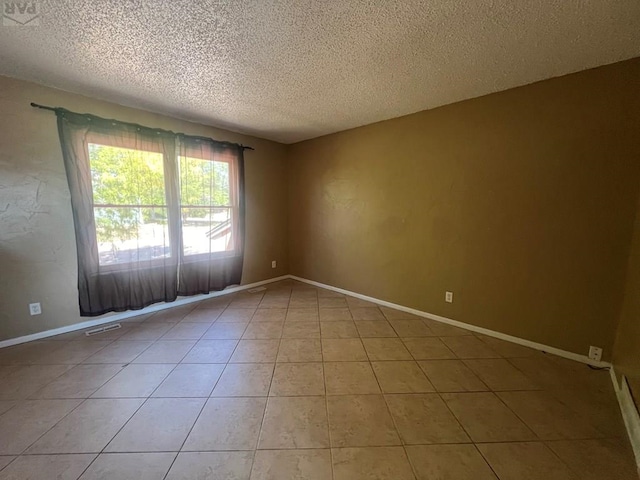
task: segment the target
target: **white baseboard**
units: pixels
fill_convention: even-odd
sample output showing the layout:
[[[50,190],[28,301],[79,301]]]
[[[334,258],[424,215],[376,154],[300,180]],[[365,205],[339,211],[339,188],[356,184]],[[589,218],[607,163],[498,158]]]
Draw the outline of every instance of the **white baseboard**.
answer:
[[[608,362],[591,360],[588,356],[582,355],[539,343],[462,322],[445,317],[422,311],[364,295],[340,288],[314,281],[291,275],[289,275],[289,278],[305,283],[351,296],[387,307],[392,308],[426,318],[503,340],[569,359],[601,368],[608,368],[612,365]]]
[[[122,312],[91,320],[23,336],[0,341],[0,348],[7,347],[71,332],[81,330],[138,316],[213,298],[257,287],[263,285],[283,280],[289,279],[290,275],[286,275],[253,283],[225,289],[225,290],[214,292],[204,295],[199,295],[187,297],[183,297],[173,302],[155,304],[140,310]]]
[[[639,474],[640,472],[640,416],[635,404],[629,387],[625,377],[623,377],[621,383],[619,383],[613,367],[610,370],[613,384],[622,415],[628,434],[629,438],[634,454]]]

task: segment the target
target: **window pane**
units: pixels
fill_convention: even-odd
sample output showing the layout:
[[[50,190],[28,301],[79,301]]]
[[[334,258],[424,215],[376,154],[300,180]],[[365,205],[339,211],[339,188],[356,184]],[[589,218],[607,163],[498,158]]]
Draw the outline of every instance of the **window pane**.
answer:
[[[131,205],[166,205],[163,160],[163,155],[160,153],[129,149],[90,143],[88,147],[91,170],[94,204]]]
[[[229,170],[229,164],[226,162],[213,161],[187,157],[180,157],[180,177],[181,199],[182,205],[211,206],[230,206]]]
[[[167,217],[167,209],[162,207],[142,208],[116,207],[117,208],[95,207],[94,214],[98,244],[99,262],[100,266],[159,259],[170,257],[169,235]]]
[[[229,251],[233,250],[231,220],[231,208],[182,208],[183,249],[185,255],[193,255]]]

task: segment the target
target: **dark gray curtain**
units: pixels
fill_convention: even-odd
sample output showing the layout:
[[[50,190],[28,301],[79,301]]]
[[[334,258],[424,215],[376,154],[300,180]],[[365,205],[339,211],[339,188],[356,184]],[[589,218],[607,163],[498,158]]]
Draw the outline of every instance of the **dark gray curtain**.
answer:
[[[240,283],[243,262],[244,220],[243,159],[241,146],[173,133],[56,108],[61,145],[70,190],[77,245],[79,304],[81,316],[97,316],[108,312],[141,309],[153,303],[174,301],[178,295],[190,295],[222,289],[231,284]],[[196,201],[196,205],[185,204],[183,200]]]
[[[206,138],[179,136],[179,159],[182,229],[181,236],[183,245],[179,270],[178,295],[192,295],[224,289],[227,285],[240,284],[244,252],[244,220],[245,216],[244,193],[244,167],[243,150],[241,146],[219,143]],[[190,210],[200,214],[198,226],[190,226],[189,215]],[[200,174],[200,168],[206,169],[209,165],[213,168],[204,174]],[[190,175],[195,169],[198,175]],[[206,209],[207,215],[201,216]]]

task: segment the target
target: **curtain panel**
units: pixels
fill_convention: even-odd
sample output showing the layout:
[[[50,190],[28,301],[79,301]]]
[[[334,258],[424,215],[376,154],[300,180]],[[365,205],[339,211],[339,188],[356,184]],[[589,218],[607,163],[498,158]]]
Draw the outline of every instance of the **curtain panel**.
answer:
[[[157,302],[172,302],[180,295],[203,294],[241,282],[244,251],[244,171],[243,148],[239,145],[149,128],[56,108],[59,134],[70,192],[77,247],[79,304],[81,316],[96,316],[113,311],[136,310]]]

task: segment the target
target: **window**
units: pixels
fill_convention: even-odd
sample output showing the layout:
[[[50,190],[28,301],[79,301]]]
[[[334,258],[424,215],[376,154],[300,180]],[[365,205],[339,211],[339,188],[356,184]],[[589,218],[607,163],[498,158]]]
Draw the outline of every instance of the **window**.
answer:
[[[181,156],[179,161],[180,175],[180,187],[183,252],[185,257],[213,253],[222,253],[234,250],[233,237],[233,207],[231,201],[232,195],[230,181],[230,162]]]
[[[85,316],[101,315],[107,312],[141,308],[156,302],[173,301],[180,295],[192,295],[222,289],[241,282],[244,253],[244,163],[242,146],[201,137],[197,137],[56,109],[60,139],[71,197],[78,257],[78,282],[80,315]]]
[[[122,148],[89,142],[88,147],[93,197],[93,206],[99,262],[101,266],[152,260],[171,256],[171,243],[169,238],[167,198],[165,191],[165,178],[163,157],[162,153]]]
[[[170,238],[168,202],[166,192],[165,165],[163,153],[140,150],[96,143],[88,143],[88,149],[93,197],[93,206],[99,262],[99,266],[106,266],[161,259],[171,257],[174,245],[181,243],[183,255],[193,260],[214,254],[223,255],[234,251],[233,219],[234,213],[230,160],[220,159],[213,160],[180,155],[177,167],[179,171],[179,196],[178,201],[180,228],[180,240]]]

